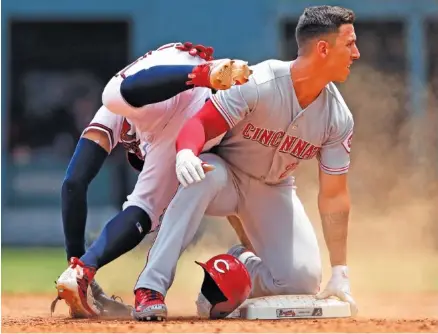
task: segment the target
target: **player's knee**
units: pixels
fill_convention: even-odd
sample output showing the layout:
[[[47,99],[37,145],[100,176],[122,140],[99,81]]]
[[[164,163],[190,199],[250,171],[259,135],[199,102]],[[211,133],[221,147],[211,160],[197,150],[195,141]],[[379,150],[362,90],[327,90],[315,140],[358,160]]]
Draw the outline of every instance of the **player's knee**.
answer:
[[[120,80],[117,78],[112,78],[105,87],[102,94],[102,104],[112,112],[119,115],[128,116],[129,112],[128,113],[129,106],[124,100],[120,92]]]
[[[304,266],[297,268],[291,268],[283,273],[282,277],[276,278],[274,276],[274,284],[278,289],[279,294],[315,294],[318,292],[321,280],[321,270],[320,266],[314,265],[316,266]]]
[[[307,294],[315,294],[318,292],[321,280],[321,273],[315,270],[309,271],[307,267],[305,267],[296,274],[296,278],[291,282],[292,287],[296,292],[294,293]]]

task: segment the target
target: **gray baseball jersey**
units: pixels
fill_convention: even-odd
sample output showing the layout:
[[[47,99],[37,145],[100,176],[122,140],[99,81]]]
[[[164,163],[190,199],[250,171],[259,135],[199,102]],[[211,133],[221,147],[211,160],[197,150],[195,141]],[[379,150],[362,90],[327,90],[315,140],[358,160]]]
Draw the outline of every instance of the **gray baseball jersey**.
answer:
[[[317,157],[324,172],[332,174],[346,173],[349,166],[350,143],[353,130],[353,117],[334,84],[328,84],[315,101],[303,110],[300,106],[295,95],[290,72],[291,62],[269,60],[253,66],[253,73],[248,83],[212,95],[211,99],[231,127],[216,150],[217,155],[205,154],[200,156],[202,160],[215,166],[215,170],[206,174],[205,179],[186,188],[180,188],[166,211],[156,240],[149,254],[148,264],[140,276],[136,287],[150,288],[165,294],[172,283],[180,254],[188,245],[197,231],[203,215],[222,216],[238,215],[242,220],[242,225],[257,255],[246,253],[247,259],[239,258],[244,262],[253,283],[250,297],[284,294],[312,294],[318,291],[321,278],[321,263],[317,239],[311,223],[295,191],[291,174],[301,161]]]
[[[253,66],[253,73],[249,82],[241,86],[235,86],[228,90],[216,93],[211,100],[227,121],[231,129],[220,146],[220,156],[226,161],[252,177],[263,180],[267,183],[278,183],[291,174],[302,160],[317,157],[324,172],[331,174],[341,174],[348,171],[351,140],[353,131],[353,118],[340,93],[334,84],[328,84],[315,101],[304,109],[300,108],[292,83],[290,70],[291,62],[269,60]]]

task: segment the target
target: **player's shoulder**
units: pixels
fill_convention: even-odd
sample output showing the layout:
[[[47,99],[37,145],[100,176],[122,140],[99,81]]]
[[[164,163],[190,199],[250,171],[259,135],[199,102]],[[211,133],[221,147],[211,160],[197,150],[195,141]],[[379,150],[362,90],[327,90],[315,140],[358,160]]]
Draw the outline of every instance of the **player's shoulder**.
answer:
[[[287,79],[290,75],[290,66],[291,62],[288,62],[274,59],[270,59],[261,62],[254,65],[250,66],[250,68],[253,72],[252,76],[256,84],[260,85],[266,83],[280,79],[286,77]]]
[[[329,101],[329,105],[331,106],[331,111],[343,114],[347,116],[352,116],[351,112],[339,90],[334,83],[330,82],[326,87],[327,97]]]
[[[337,87],[334,83],[330,82],[326,87],[326,91],[328,100],[329,110],[331,117],[332,122],[336,122],[339,125],[352,126],[354,123],[353,116],[351,112],[342,95]]]

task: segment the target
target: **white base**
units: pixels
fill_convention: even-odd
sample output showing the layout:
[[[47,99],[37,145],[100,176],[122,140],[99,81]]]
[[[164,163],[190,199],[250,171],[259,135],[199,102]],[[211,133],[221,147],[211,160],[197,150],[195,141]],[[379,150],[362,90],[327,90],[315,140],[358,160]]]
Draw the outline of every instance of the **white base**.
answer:
[[[273,320],[277,319],[330,318],[350,317],[351,313],[349,304],[338,300],[339,299],[331,298],[322,300],[318,300],[312,295],[283,295],[279,296],[275,296],[255,298],[246,300],[242,305],[226,318],[255,319],[268,319]]]

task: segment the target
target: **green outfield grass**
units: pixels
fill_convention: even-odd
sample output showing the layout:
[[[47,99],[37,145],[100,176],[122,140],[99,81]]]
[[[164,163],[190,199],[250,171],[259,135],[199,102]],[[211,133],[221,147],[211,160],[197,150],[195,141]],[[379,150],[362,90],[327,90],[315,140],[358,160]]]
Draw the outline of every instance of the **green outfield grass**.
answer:
[[[55,292],[55,286],[54,282],[65,269],[67,265],[64,248],[2,248],[2,292],[11,293],[42,293]],[[138,274],[142,267],[142,262],[139,252],[132,252],[105,267],[100,271],[97,277],[104,285],[110,285],[115,287],[120,291],[129,290],[133,286],[128,286]],[[138,265],[134,264],[138,261]]]
[[[2,292],[14,293],[23,292],[45,292],[54,291],[54,282],[64,268],[66,263],[64,250],[61,248],[6,248],[2,247],[1,265],[2,269]]]
[[[417,292],[438,291],[438,257],[437,253],[429,254],[411,254],[398,255],[361,253],[352,253],[351,258],[357,260],[352,262],[350,269],[353,290],[357,291],[384,292]],[[56,293],[54,282],[65,269],[66,263],[64,248],[3,248],[1,262],[2,276],[2,293]],[[102,268],[95,277],[106,291],[119,294],[132,293],[136,281],[145,263],[148,247],[143,245]],[[176,278],[171,290],[183,291],[195,296],[199,290],[203,277],[203,272],[200,267],[194,264],[194,260],[205,261],[221,252],[219,248],[213,249],[203,244],[198,244],[184,253],[178,265]],[[324,265],[323,283],[329,278],[330,268]],[[326,258],[323,263],[327,264]]]
[[[2,293],[56,293],[54,282],[66,268],[65,252],[63,248],[8,248],[2,247],[1,265],[2,273]],[[112,293],[131,293],[139,274],[143,268],[145,263],[148,247],[144,246],[130,252],[99,270],[96,279],[104,288]],[[173,289],[198,290],[203,277],[203,272],[200,267],[194,264],[194,260],[206,261],[211,256],[218,254],[214,250],[205,253],[189,249],[182,257],[181,263],[178,267],[178,272]]]

